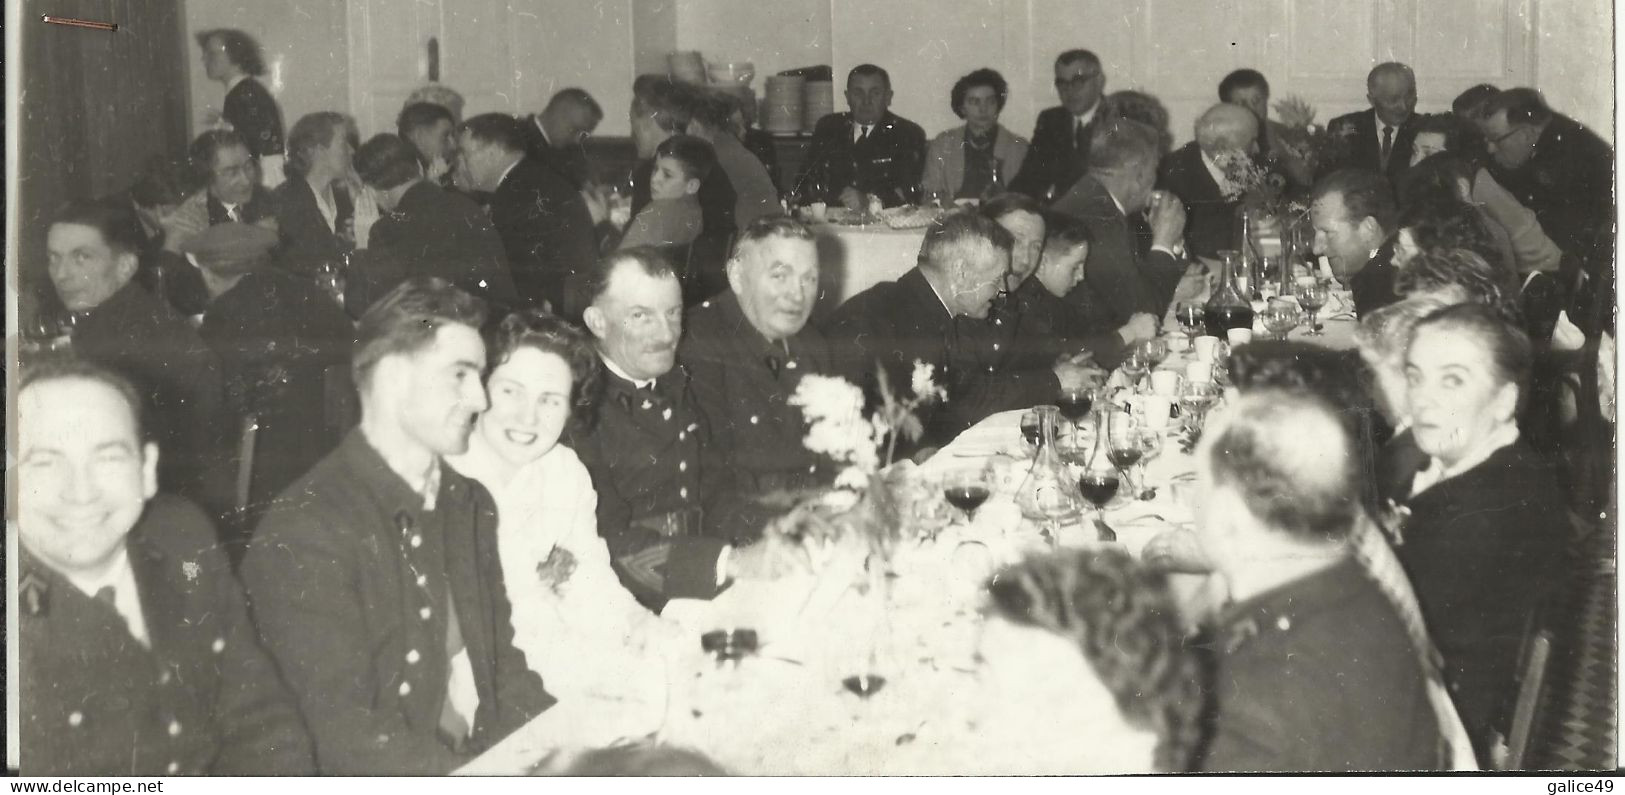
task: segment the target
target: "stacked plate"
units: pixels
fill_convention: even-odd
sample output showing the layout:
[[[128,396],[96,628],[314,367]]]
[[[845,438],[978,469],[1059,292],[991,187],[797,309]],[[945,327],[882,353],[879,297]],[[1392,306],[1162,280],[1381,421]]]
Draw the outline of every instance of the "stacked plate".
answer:
[[[803,128],[804,110],[804,77],[775,75],[767,77],[762,119],[762,128],[770,132],[791,133],[799,131]]]
[[[833,83],[829,81],[817,81],[805,83],[805,108],[802,129],[811,132],[822,117],[835,111],[834,102]]]
[[[711,83],[726,86],[734,85],[749,86],[755,74],[755,65],[751,62],[708,63],[706,69]]]

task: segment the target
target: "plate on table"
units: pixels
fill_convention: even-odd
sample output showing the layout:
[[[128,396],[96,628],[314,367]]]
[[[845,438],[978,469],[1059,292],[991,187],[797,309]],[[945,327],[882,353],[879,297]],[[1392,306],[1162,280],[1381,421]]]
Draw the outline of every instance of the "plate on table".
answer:
[[[933,207],[901,206],[882,210],[879,214],[882,221],[892,229],[918,229],[928,227],[942,215],[944,211]]]

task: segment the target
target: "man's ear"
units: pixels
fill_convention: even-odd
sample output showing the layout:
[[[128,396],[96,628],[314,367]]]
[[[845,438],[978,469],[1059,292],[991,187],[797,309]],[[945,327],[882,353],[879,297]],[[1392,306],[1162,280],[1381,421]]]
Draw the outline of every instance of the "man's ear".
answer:
[[[155,442],[147,442],[142,447],[143,460],[141,465],[142,493],[146,499],[151,499],[158,492],[158,481],[157,468],[161,451]]]
[[[606,337],[608,321],[601,309],[595,305],[587,307],[583,313],[583,319],[588,328],[595,337],[602,339]]]
[[[129,282],[137,272],[139,265],[139,259],[137,254],[133,252],[121,252],[116,255],[116,275],[121,285]]]
[[[1364,240],[1368,242],[1371,248],[1379,247],[1388,237],[1374,216],[1366,216],[1360,222],[1359,229]]]
[[[694,178],[689,178],[685,183],[685,193],[688,195],[697,195],[697,194],[701,188],[701,180]]]
[[[740,257],[736,254],[727,261],[726,266],[726,271],[730,287],[734,293],[738,294],[743,292],[742,270],[744,265]]]

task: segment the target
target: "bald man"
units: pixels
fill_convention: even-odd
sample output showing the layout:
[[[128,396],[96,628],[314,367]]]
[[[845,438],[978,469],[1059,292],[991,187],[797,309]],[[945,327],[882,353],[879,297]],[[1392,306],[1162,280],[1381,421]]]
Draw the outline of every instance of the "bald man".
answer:
[[[1390,62],[1377,65],[1367,76],[1369,109],[1334,118],[1326,127],[1333,140],[1339,142],[1340,151],[1321,165],[1320,176],[1344,168],[1357,168],[1384,174],[1392,181],[1409,166],[1417,121],[1415,110],[1417,99],[1415,78],[1411,68],[1401,63]]]
[[[1239,188],[1227,173],[1234,174],[1236,166],[1257,161],[1258,118],[1251,111],[1240,105],[1221,103],[1210,108],[1201,115],[1195,125],[1195,139],[1164,159],[1157,186],[1177,196],[1186,208],[1185,242],[1189,252],[1200,257],[1217,258],[1217,251],[1236,248],[1234,218],[1240,194]]]
[[[1233,599],[1213,626],[1212,649],[1217,656],[1214,731],[1199,771],[1304,771],[1433,770],[1445,766],[1447,745],[1427,691],[1426,672],[1398,613],[1352,553],[1349,540],[1359,518],[1360,469],[1352,441],[1331,405],[1309,395],[1263,390],[1245,395],[1212,418],[1198,448],[1198,537]]]

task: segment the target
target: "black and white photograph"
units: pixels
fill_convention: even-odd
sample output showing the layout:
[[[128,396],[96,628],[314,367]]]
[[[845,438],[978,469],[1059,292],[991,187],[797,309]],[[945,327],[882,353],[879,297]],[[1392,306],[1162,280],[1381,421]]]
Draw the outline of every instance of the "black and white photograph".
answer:
[[[1615,6],[1605,0],[19,0],[5,5],[7,766],[25,779],[221,777],[911,777],[1089,777],[1118,788],[1217,774],[1349,775],[1543,772],[1551,782],[1618,769]]]

